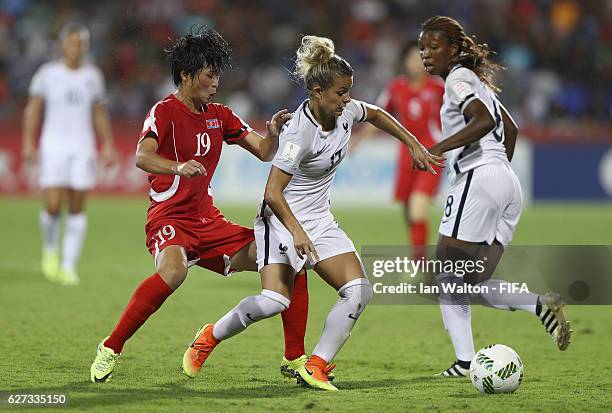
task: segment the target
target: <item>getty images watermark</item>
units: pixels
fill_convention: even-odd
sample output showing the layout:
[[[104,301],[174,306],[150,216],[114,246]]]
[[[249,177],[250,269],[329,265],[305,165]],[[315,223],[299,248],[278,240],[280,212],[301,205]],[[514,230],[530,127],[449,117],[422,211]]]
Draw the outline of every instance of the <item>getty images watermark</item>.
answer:
[[[506,283],[499,285],[491,286],[480,283],[472,284],[464,282],[439,282],[433,285],[417,277],[427,275],[452,274],[458,277],[465,277],[466,275],[483,276],[487,268],[487,256],[480,259],[450,260],[430,259],[423,257],[414,259],[406,256],[401,257],[397,256],[391,259],[378,259],[372,261],[371,279],[375,294],[444,294],[464,293],[469,294],[488,293],[490,289],[501,293],[510,292],[514,293],[529,292],[527,283]],[[411,282],[399,282],[395,284],[388,284],[381,278],[400,275],[399,279],[410,277]]]
[[[484,246],[474,254],[456,250],[441,251],[432,245],[417,255],[408,246],[363,246],[361,253],[363,264],[374,291],[373,304],[438,304],[442,298],[455,294],[467,294],[474,303],[494,304],[496,299],[507,303],[524,304],[534,299],[532,293],[541,294],[548,292],[558,292],[568,304],[612,304],[612,246],[511,246],[495,251]]]

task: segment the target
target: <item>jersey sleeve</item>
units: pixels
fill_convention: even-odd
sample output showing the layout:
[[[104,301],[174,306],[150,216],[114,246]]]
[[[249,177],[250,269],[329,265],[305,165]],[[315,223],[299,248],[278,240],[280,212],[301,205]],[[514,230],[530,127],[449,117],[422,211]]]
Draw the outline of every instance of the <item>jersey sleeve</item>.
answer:
[[[371,105],[364,102],[357,100],[353,99],[346,105],[345,109],[350,115],[354,122],[364,122],[367,117],[367,107]]]
[[[451,73],[446,80],[445,92],[451,104],[456,105],[462,113],[471,101],[479,98],[476,91],[476,87],[474,79],[474,74],[469,71],[471,70],[464,68],[459,68]]]
[[[310,145],[302,135],[293,130],[289,127],[284,129],[279,136],[279,146],[276,154],[272,162],[273,165],[282,170],[292,175],[296,173],[302,160],[303,160],[308,151]]]
[[[45,71],[44,66],[37,70],[32,79],[30,83],[28,95],[32,96],[36,96],[43,97],[45,94]]]
[[[228,144],[234,144],[245,137],[252,129],[249,125],[233,112],[230,108],[223,106],[220,112],[222,116],[221,122],[223,130],[223,140]]]
[[[153,137],[158,141],[159,145],[167,136],[170,129],[170,116],[169,116],[167,107],[162,100],[153,106],[145,119],[140,137],[139,142],[152,132],[155,136]]]

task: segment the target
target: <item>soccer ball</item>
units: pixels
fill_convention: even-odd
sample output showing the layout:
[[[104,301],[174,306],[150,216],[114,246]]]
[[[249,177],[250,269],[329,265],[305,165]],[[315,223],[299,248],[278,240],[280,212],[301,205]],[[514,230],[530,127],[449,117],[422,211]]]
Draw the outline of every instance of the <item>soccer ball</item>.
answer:
[[[493,344],[485,347],[478,351],[472,360],[469,371],[470,377],[473,384],[481,393],[493,394],[496,393],[512,393],[518,388],[522,380],[524,371],[522,362],[518,354],[510,347],[500,344]]]

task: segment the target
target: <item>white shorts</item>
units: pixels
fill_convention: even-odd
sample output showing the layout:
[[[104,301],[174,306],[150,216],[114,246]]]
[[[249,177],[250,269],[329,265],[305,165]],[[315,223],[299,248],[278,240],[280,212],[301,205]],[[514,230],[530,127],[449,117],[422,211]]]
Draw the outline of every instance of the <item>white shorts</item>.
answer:
[[[465,241],[478,243],[485,242],[490,245],[496,239],[503,245],[508,245],[511,241],[522,210],[522,198],[520,182],[509,164],[498,162],[481,166],[457,176],[450,184],[439,231],[443,235]]]
[[[314,264],[308,262],[307,257],[300,259],[295,249],[292,236],[282,223],[275,216],[261,217],[255,219],[254,228],[257,251],[257,260],[258,270],[269,264],[286,264],[291,266],[296,274],[303,268],[312,268]],[[320,261],[345,253],[356,251],[354,245],[346,234],[331,217],[308,221],[301,224],[313,243]]]
[[[95,154],[84,155],[82,154],[59,152],[41,151],[40,156],[40,164],[38,174],[38,178],[39,186],[43,188],[52,187],[63,187],[78,190],[90,190],[96,185],[96,159]]]

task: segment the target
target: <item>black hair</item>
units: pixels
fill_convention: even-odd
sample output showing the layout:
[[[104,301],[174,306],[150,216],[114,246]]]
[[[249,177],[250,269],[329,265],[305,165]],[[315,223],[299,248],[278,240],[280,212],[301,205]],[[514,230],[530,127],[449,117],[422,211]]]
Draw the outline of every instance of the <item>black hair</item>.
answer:
[[[212,29],[206,29],[202,26],[195,30],[192,28],[188,34],[177,40],[164,50],[166,54],[166,59],[170,66],[171,71],[174,84],[178,87],[181,83],[181,74],[184,73],[193,79],[201,70],[207,68],[215,75],[220,75],[225,70],[231,67],[232,50],[228,42],[216,31]]]
[[[444,34],[450,45],[456,45],[459,52],[452,63],[459,64],[475,72],[482,82],[486,84],[490,89],[497,93],[501,91],[499,87],[495,85],[493,79],[496,72],[505,68],[504,67],[490,60],[489,56],[494,53],[489,48],[487,44],[479,44],[475,36],[468,36],[459,22],[452,18],[445,16],[435,16],[426,20],[422,25],[422,32],[431,31],[438,31]]]

